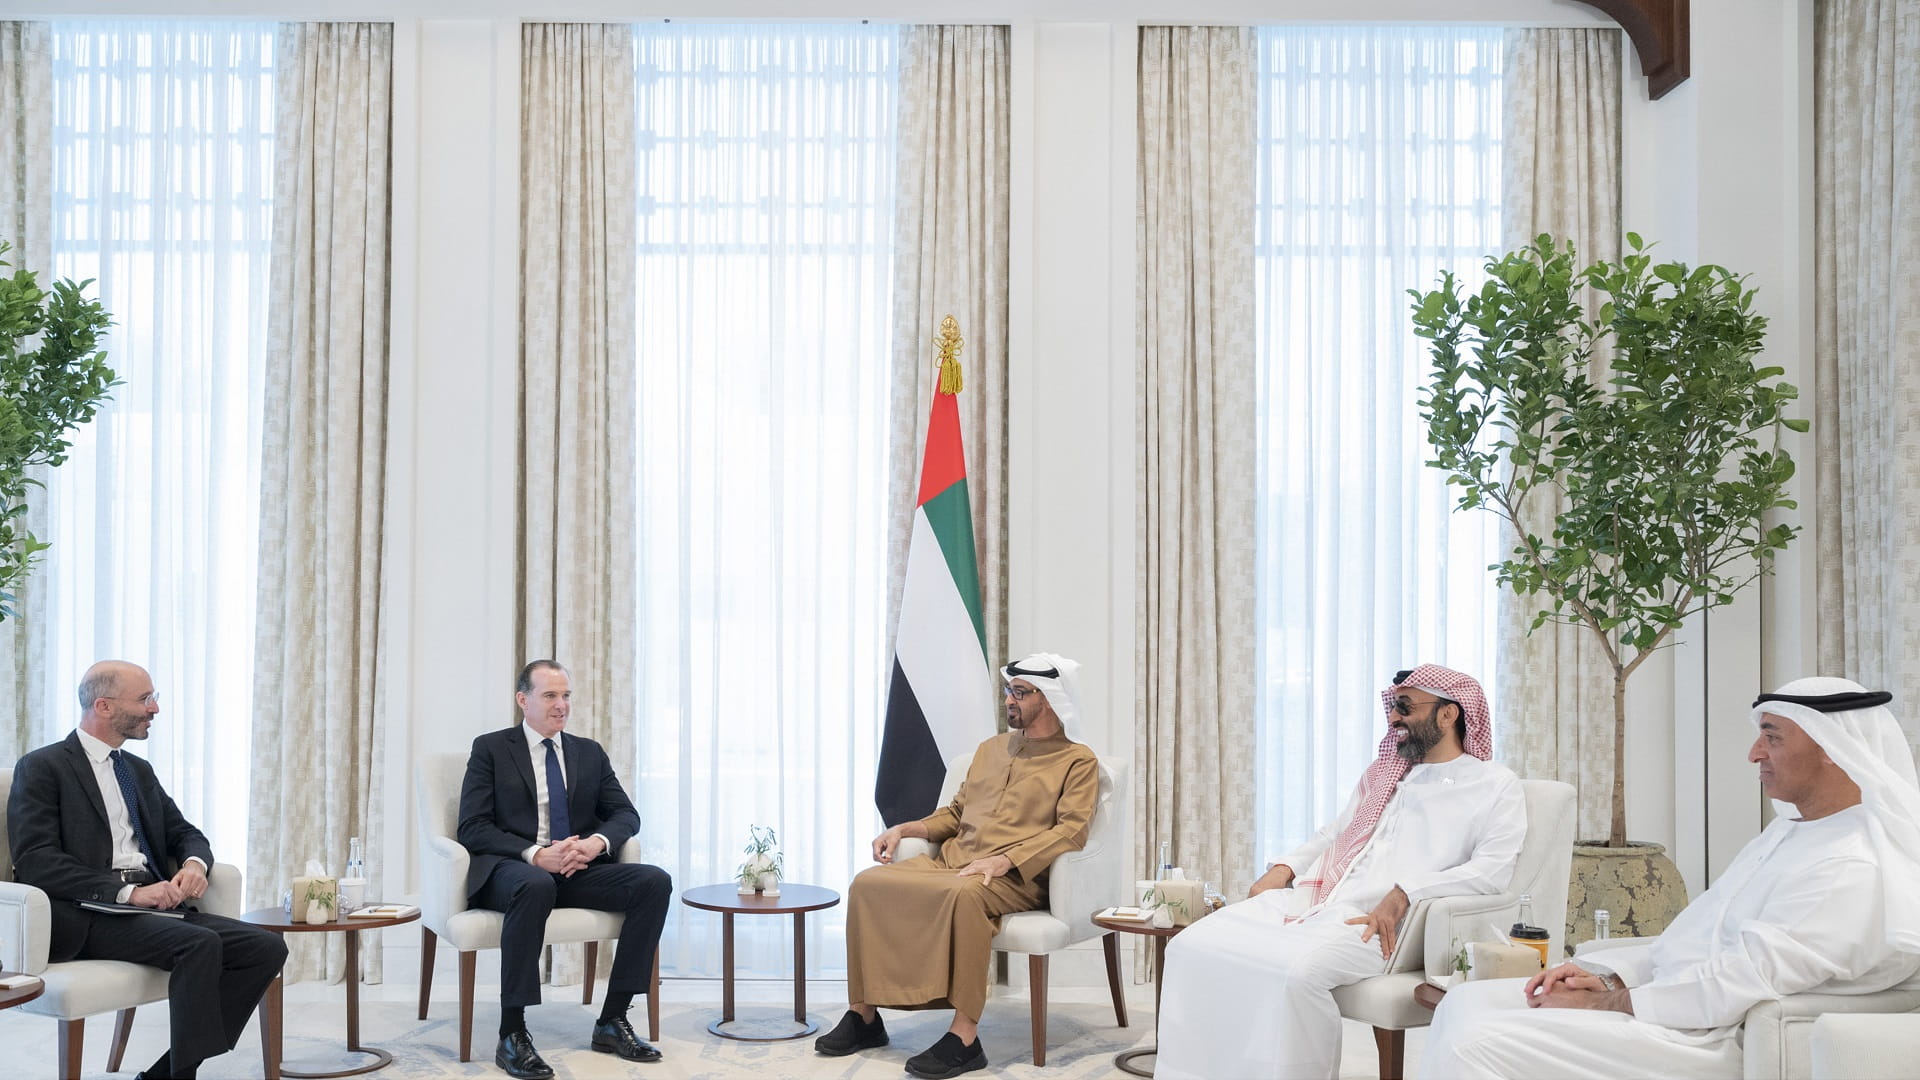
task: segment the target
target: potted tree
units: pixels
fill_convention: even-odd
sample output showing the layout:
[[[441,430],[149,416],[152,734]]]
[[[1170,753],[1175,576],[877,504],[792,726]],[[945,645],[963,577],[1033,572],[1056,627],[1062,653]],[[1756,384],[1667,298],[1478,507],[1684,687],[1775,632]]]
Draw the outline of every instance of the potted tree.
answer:
[[[1658,933],[1687,900],[1679,875],[1658,845],[1629,845],[1625,823],[1624,776],[1627,681],[1688,617],[1724,603],[1771,568],[1772,558],[1794,539],[1795,527],[1769,520],[1775,511],[1796,506],[1785,494],[1795,464],[1779,443],[1782,428],[1804,433],[1809,423],[1785,414],[1798,391],[1780,380],[1781,368],[1755,366],[1766,326],[1744,277],[1719,266],[1654,262],[1639,236],[1629,233],[1626,257],[1577,268],[1575,252],[1547,237],[1487,263],[1488,279],[1478,292],[1463,297],[1449,274],[1433,292],[1414,291],[1415,332],[1429,342],[1434,367],[1420,404],[1436,466],[1461,490],[1459,507],[1488,509],[1513,526],[1514,548],[1494,569],[1502,585],[1540,604],[1532,624],[1570,623],[1590,630],[1612,672],[1612,792],[1609,836],[1576,846],[1569,943],[1589,907],[1610,908],[1626,934]],[[1649,895],[1649,879],[1669,882],[1666,898]],[[1599,300],[1591,311],[1580,303],[1583,288]]]
[[[71,430],[92,419],[117,381],[96,344],[112,321],[99,302],[82,295],[90,282],[57,281],[48,292],[39,287],[36,273],[18,268],[9,276],[0,274],[0,620],[18,616],[16,590],[48,543],[31,534],[24,521],[28,489],[39,484],[34,472],[65,461]],[[10,246],[0,241],[0,267],[12,267],[4,258]]]

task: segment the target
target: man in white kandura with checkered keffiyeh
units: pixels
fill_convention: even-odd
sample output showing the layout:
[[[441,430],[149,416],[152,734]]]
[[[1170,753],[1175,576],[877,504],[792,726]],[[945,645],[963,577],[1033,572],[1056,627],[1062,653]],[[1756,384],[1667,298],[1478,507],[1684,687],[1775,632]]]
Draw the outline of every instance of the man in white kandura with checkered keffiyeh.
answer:
[[[1432,897],[1500,892],[1508,886],[1527,831],[1523,786],[1508,768],[1491,762],[1491,721],[1481,686],[1469,676],[1433,664],[1398,673],[1383,696],[1388,729],[1372,762],[1340,815],[1298,849],[1273,860],[1246,900],[1198,921],[1168,943],[1155,1073],[1158,1078],[1333,1077],[1339,1074],[1342,1023],[1332,989],[1381,973],[1411,902]]]

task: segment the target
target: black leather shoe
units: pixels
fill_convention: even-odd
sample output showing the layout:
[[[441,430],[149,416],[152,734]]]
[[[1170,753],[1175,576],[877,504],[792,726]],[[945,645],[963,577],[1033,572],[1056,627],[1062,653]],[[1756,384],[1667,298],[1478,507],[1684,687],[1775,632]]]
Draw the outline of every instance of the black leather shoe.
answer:
[[[844,1056],[860,1050],[871,1049],[888,1045],[889,1039],[883,1020],[877,1012],[872,1022],[865,1022],[856,1011],[849,1009],[834,1029],[816,1039],[815,1048],[817,1053],[827,1056]]]
[[[591,1047],[594,1051],[614,1054],[625,1060],[643,1063],[659,1062],[663,1056],[658,1049],[639,1038],[626,1017],[597,1021],[592,1032]]]
[[[906,1062],[906,1072],[930,1080],[944,1080],[987,1067],[988,1061],[982,1044],[977,1036],[972,1044],[962,1044],[958,1036],[949,1031],[930,1048]]]
[[[527,1031],[517,1031],[502,1038],[496,1050],[495,1064],[515,1080],[550,1080],[555,1074],[538,1054]]]

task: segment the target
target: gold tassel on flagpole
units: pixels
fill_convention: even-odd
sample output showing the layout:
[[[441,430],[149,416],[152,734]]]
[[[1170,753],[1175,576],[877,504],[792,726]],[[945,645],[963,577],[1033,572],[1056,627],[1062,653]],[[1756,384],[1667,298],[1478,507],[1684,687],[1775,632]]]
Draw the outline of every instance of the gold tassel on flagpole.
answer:
[[[955,395],[961,391],[963,384],[962,373],[958,358],[963,348],[963,341],[957,320],[949,313],[942,319],[939,336],[934,341],[940,352],[938,393]]]

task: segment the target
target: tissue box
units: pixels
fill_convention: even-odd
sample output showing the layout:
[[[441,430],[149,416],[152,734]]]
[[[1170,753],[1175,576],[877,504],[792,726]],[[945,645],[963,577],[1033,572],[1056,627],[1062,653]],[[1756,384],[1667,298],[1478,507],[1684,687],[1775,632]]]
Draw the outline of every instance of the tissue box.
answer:
[[[1541,953],[1532,947],[1501,942],[1474,942],[1469,945],[1471,966],[1470,979],[1474,980],[1521,977],[1527,978],[1541,972]]]
[[[337,878],[329,876],[298,878],[295,883],[305,882],[304,887],[298,887],[295,896],[295,909],[301,913],[299,919],[310,921],[312,901],[307,900],[309,896],[326,897],[329,901],[324,907],[325,919],[330,920],[338,916],[338,889]]]
[[[1156,883],[1156,887],[1166,900],[1177,902],[1185,906],[1173,908],[1173,918],[1175,925],[1189,925],[1204,913],[1202,904],[1203,892],[1203,882],[1196,880],[1164,880]]]
[[[308,887],[313,878],[306,876],[297,876],[292,881],[290,889],[290,901],[289,918],[292,923],[305,923],[308,903],[307,897]]]

